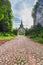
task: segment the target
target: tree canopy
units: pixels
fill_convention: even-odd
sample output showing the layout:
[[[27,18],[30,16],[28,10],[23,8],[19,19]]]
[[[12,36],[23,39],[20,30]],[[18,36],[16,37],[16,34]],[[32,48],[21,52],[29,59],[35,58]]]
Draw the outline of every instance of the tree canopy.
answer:
[[[12,27],[12,16],[13,18],[12,14],[11,5],[9,1],[10,0],[0,0],[0,31],[2,32],[6,32],[11,31]]]

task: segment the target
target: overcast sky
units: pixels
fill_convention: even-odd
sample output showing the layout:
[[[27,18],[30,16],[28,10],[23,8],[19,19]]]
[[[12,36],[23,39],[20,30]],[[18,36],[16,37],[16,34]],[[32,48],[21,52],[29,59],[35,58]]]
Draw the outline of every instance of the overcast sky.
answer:
[[[33,26],[33,20],[31,15],[32,13],[32,9],[37,0],[10,0],[11,4],[14,17],[13,25],[14,29],[16,26],[18,28],[22,19],[24,27],[26,27],[30,28],[31,26],[32,24]]]

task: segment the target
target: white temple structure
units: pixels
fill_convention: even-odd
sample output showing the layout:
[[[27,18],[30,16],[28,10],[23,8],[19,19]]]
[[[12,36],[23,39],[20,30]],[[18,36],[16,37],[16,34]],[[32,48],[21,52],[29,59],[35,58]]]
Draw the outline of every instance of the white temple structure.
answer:
[[[18,35],[24,35],[25,34],[25,30],[23,26],[23,23],[22,20],[20,26],[18,30]]]

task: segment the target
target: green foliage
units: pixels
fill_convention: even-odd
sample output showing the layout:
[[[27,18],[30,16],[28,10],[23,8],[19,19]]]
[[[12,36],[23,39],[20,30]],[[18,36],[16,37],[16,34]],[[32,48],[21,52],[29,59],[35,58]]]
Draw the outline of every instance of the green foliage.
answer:
[[[0,32],[0,40],[9,40],[15,37],[15,36],[17,36],[12,33]]]
[[[7,32],[11,31],[12,27],[12,16],[13,18],[12,14],[11,5],[9,1],[10,0],[0,0],[0,31],[3,32]]]
[[[39,37],[41,38],[37,37],[36,38],[32,38],[33,40],[43,44],[43,38]]]
[[[25,30],[25,35],[28,35],[29,33],[29,29],[27,27]]]
[[[13,36],[13,33],[9,33],[3,32],[4,33],[0,32],[0,37],[3,36],[7,37],[12,36]]]
[[[17,29],[13,29],[13,34],[16,35],[17,35],[18,30]]]
[[[28,33],[24,34],[35,40],[39,42],[42,42],[43,43],[42,39],[43,41],[43,28],[38,22],[38,25],[36,26],[34,26],[30,29],[26,31]]]

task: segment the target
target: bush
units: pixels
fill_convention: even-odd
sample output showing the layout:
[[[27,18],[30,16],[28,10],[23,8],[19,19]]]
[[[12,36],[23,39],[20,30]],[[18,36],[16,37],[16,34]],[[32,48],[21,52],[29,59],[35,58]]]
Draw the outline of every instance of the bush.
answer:
[[[17,31],[18,33],[17,29],[13,29],[13,34],[16,35],[17,35]]]
[[[37,26],[33,26],[31,29],[27,29],[26,32],[26,34],[25,35],[30,37],[31,38],[37,40],[35,41],[39,40],[37,41],[43,43],[43,28],[38,22],[38,25]]]
[[[35,37],[37,38],[33,38],[33,40],[39,42],[39,43],[43,43],[43,38]]]

